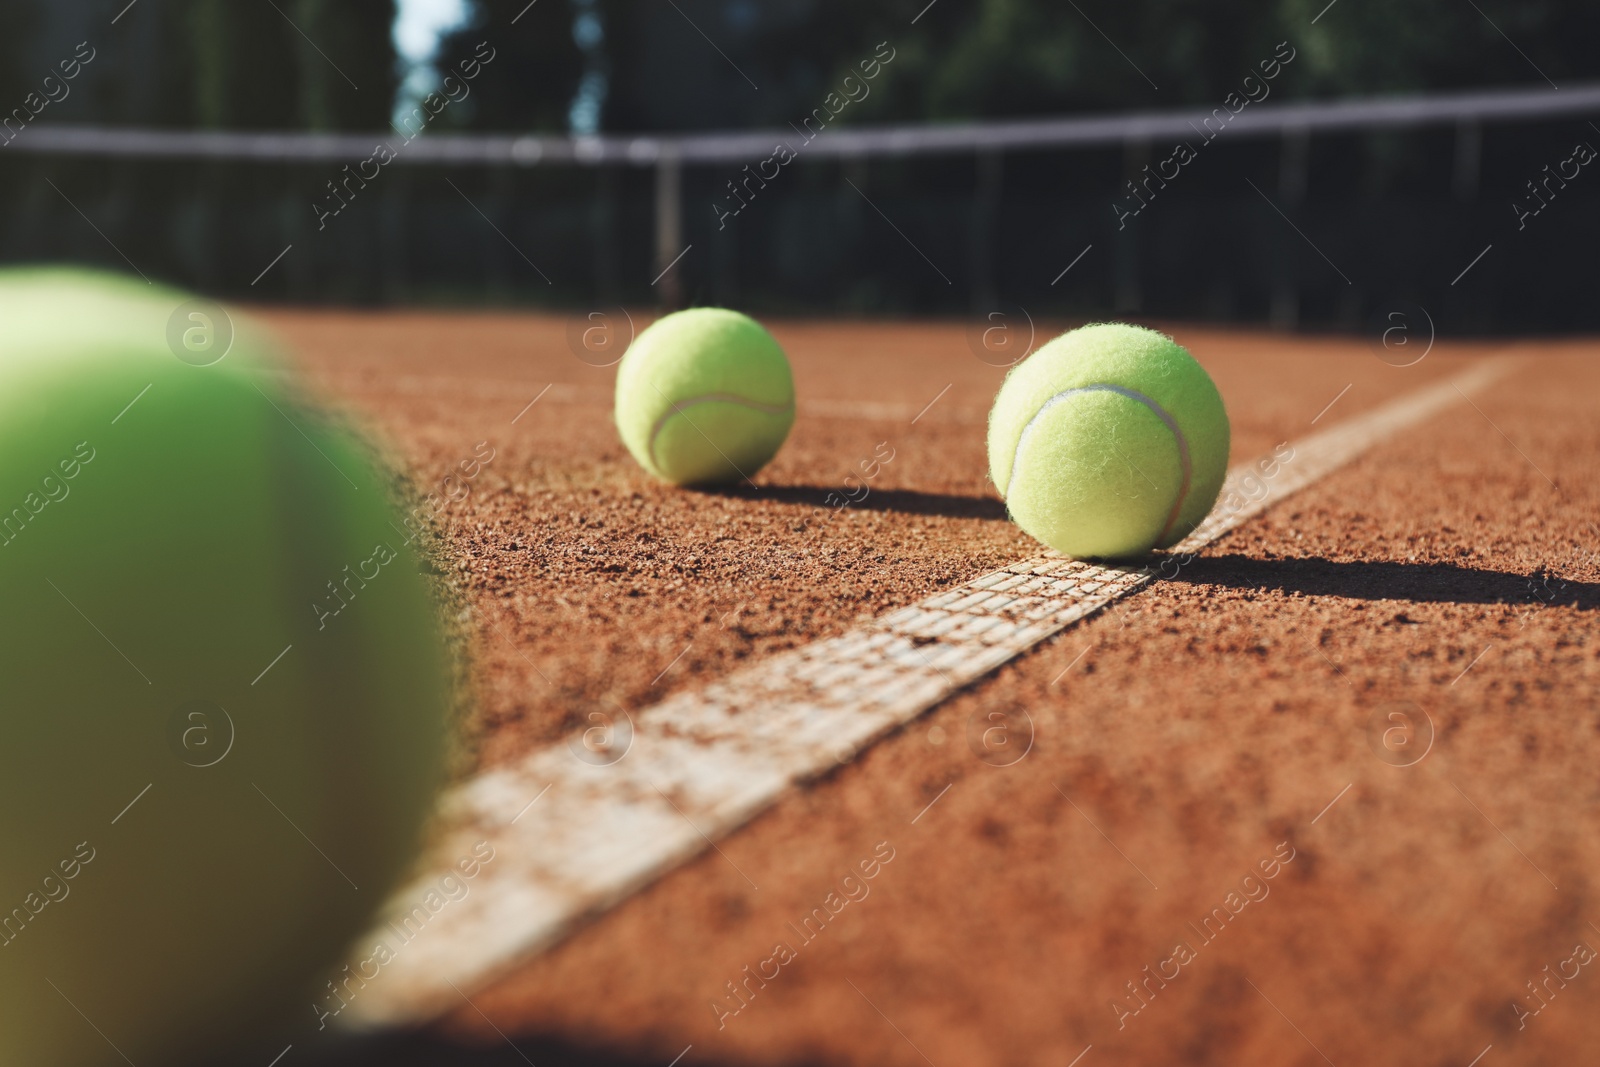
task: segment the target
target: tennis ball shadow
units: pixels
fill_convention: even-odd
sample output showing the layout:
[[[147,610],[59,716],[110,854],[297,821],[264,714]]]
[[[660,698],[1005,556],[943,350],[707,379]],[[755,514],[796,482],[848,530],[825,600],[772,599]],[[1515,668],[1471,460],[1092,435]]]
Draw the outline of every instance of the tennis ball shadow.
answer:
[[[1560,579],[1539,573],[1528,574],[1467,567],[1444,563],[1368,561],[1337,562],[1318,557],[1266,560],[1234,554],[1196,558],[1171,576],[1171,580],[1201,586],[1273,591],[1366,600],[1388,600],[1421,603],[1470,603],[1572,607],[1590,612],[1600,607],[1600,584]]]
[[[543,1067],[661,1067],[670,1057],[631,1055],[573,1043],[545,1035],[507,1037],[506,1041],[478,1046],[458,1044],[437,1035],[420,1031],[390,1031],[361,1035],[336,1035],[327,1033],[315,1048],[309,1043],[295,1048],[295,1054],[310,1053],[299,1060],[301,1067],[438,1067],[441,1063],[459,1067],[524,1067],[531,1062]]]
[[[872,489],[860,500],[849,500],[849,490],[832,486],[795,485],[753,485],[741,483],[733,486],[697,487],[693,491],[716,496],[754,500],[768,500],[810,508],[876,511],[958,518],[1004,520],[1008,518],[1004,502],[995,497],[955,494],[930,493],[904,489]]]

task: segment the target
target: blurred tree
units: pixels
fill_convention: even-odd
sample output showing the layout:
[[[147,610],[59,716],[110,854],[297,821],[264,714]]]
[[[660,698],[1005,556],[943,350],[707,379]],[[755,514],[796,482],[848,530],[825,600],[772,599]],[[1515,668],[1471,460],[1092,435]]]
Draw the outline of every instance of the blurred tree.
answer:
[[[899,52],[893,84],[856,116],[901,120],[1163,107],[1215,103],[1280,42],[1287,39],[1305,58],[1278,87],[1287,97],[1322,97],[1487,85],[1534,84],[1600,76],[1600,60],[1588,45],[1600,31],[1600,7],[1543,0],[1473,5],[1441,0],[1381,5],[1315,0],[1149,0],[1057,6],[1030,0],[983,0],[969,5],[935,4],[918,23],[919,33],[893,30]],[[891,33],[881,18],[872,31]]]
[[[1548,85],[1547,78],[1559,83],[1600,76],[1600,61],[1591,45],[1600,33],[1600,5],[1571,3],[1564,0],[1481,0],[1475,6],[1447,0],[1412,0],[1407,4],[1371,5],[1341,2],[1296,38],[1304,40],[1308,61],[1303,93],[1324,96],[1372,92],[1518,84]],[[1326,0],[1282,0],[1285,20],[1296,25],[1307,23]]]
[[[1219,101],[1278,41],[1288,39],[1302,56],[1274,91],[1295,98],[1600,78],[1600,5],[1558,0],[1412,0],[1404,5],[1315,0],[953,0],[863,3],[858,0],[537,0],[474,0],[469,23],[442,41],[437,65],[447,70],[486,40],[496,53],[468,100],[441,115],[439,125],[479,129],[563,129],[573,121],[609,130],[679,130],[785,124],[807,115],[853,66],[885,40],[896,56],[865,102],[848,108],[839,121],[910,121],[1179,106]],[[0,82],[24,93],[29,69],[45,70],[87,35],[102,52],[70,111],[73,121],[245,128],[374,129],[387,125],[399,77],[392,33],[396,0],[142,0],[109,26],[125,0],[0,0]]]
[[[396,12],[394,0],[277,0],[285,21],[296,62],[299,127],[316,130],[352,129],[369,130],[383,127],[389,118],[398,81],[398,61],[391,37]]]
[[[42,0],[0,0],[0,18],[8,31],[0,39],[0,48],[10,52],[3,70],[44,74],[85,39],[97,53],[75,90],[70,121],[122,125],[195,126],[211,128],[368,130],[386,126],[396,86],[396,53],[391,39],[396,0],[265,0],[261,4],[222,0],[105,0],[67,4]]]
[[[600,0],[610,81],[602,125],[615,130],[684,129],[783,124],[808,114],[880,40],[896,50],[890,77],[877,79],[870,98],[842,113],[840,121],[908,121],[1172,107],[1216,103],[1286,39],[1306,58],[1276,88],[1288,97],[1328,96],[1487,85],[1534,84],[1600,76],[1600,59],[1589,45],[1600,33],[1600,7],[1555,0],[1487,0],[1477,6],[1444,0],[1379,5],[1321,0],[1089,0],[1076,5],[1034,0],[936,2],[918,15],[920,0],[888,5],[846,0],[680,0],[668,5]]]
[[[20,101],[25,94],[33,88],[31,81],[37,59],[29,46],[39,33],[41,21],[40,12],[31,6],[19,3],[15,0],[0,0],[0,23],[6,27],[6,32],[0,35],[0,95],[0,99],[7,101],[6,110],[13,106],[10,101]]]
[[[435,65],[442,75],[458,68],[460,63],[474,56],[482,42],[493,50],[494,60],[483,66],[466,99],[441,113],[435,125],[443,128],[565,132],[573,100],[584,73],[585,58],[574,37],[575,7],[566,0],[541,0],[530,5],[527,0],[476,0],[469,22],[442,39]]]
[[[608,129],[683,130],[778,124],[802,116],[821,99],[819,91],[832,67],[855,61],[845,51],[850,41],[821,15],[821,7],[812,0],[676,0],[671,4],[642,5],[625,0],[599,0],[608,65],[612,73],[601,125]]]
[[[189,21],[194,72],[193,80],[196,124],[205,128],[227,128],[232,118],[228,106],[228,71],[226,42],[229,38],[228,24],[235,7],[224,0],[195,0]]]

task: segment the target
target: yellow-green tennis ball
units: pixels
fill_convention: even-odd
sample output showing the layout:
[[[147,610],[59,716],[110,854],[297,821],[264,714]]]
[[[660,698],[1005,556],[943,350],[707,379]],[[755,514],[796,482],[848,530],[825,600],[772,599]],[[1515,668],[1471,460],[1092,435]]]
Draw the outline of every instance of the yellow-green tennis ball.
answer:
[[[47,1067],[175,1064],[219,1052],[267,1020],[311,1021],[334,964],[409,863],[441,769],[447,699],[433,603],[386,493],[386,479],[355,440],[297,403],[257,331],[210,304],[140,280],[68,270],[0,270],[0,599],[6,617],[0,662],[0,1063]]]
[[[623,442],[641,466],[663,480],[678,485],[730,483],[749,478],[776,454],[792,426],[795,411],[793,382],[789,364],[780,346],[758,322],[738,312],[715,308],[696,308],[667,315],[640,333],[619,364],[615,398],[615,420]]]
[[[1213,506],[1225,476],[1229,449],[1229,423],[1223,403],[1209,375],[1181,345],[1157,331],[1125,324],[1089,325],[1057,337],[1009,372],[990,413],[988,436],[989,471],[1017,525],[1056,551],[1077,558],[1127,558],[1176,543],[1197,526]]]

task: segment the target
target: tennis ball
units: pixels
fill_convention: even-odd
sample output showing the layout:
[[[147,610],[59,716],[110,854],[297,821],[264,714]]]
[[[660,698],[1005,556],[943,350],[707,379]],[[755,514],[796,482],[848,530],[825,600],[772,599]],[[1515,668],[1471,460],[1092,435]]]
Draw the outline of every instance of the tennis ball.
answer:
[[[635,339],[619,364],[615,398],[615,420],[624,444],[641,466],[663,480],[678,485],[731,483],[751,476],[778,452],[794,420],[794,388],[789,364],[780,346],[760,324],[739,312],[715,308],[696,308],[670,314],[652,324]]]
[[[298,404],[253,326],[230,327],[222,310],[172,290],[105,274],[62,270],[0,270],[0,601],[7,619],[0,662],[0,1062],[47,1067],[174,1063],[214,1053],[284,1019],[308,1024],[331,967],[408,864],[441,771],[447,689],[432,600],[387,502],[386,480],[356,441]]]
[[[1015,522],[1025,531],[1060,553],[1079,558],[1127,558],[1177,543],[1209,513],[1224,480],[1229,449],[1229,422],[1221,399],[1208,374],[1181,345],[1154,330],[1123,324],[1088,325],[1055,338],[1009,372],[991,410],[988,432],[989,470]]]

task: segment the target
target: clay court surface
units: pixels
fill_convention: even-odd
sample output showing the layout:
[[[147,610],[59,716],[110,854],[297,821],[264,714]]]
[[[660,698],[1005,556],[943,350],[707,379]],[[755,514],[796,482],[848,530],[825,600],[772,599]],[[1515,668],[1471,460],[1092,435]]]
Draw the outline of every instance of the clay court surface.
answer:
[[[464,993],[456,1009],[404,1044],[357,1042],[330,1063],[524,1063],[718,1064],[1003,1065],[1202,1064],[1528,1064],[1588,1062],[1600,1036],[1600,776],[1600,645],[1595,625],[1600,599],[1600,344],[1585,340],[1440,342],[1414,367],[1386,366],[1361,341],[1164,324],[1213,374],[1233,419],[1233,461],[1247,461],[1490,360],[1506,365],[1501,377],[1226,535],[1177,572],[1004,665],[578,930],[561,944]],[[610,422],[613,369],[588,365],[569,350],[567,319],[524,315],[264,311],[320,394],[386,441],[418,494],[440,494],[434,564],[457,599],[467,687],[459,777],[509,765],[588,726],[592,710],[633,712],[1042,551],[1012,524],[986,475],[984,419],[1004,371],[974,357],[966,324],[771,322],[795,367],[799,415],[787,446],[750,486],[716,493],[657,485],[625,453]],[[971,740],[1001,720],[1020,759],[999,759]],[[850,898],[809,941],[796,928],[830,897]],[[772,979],[748,982],[782,943],[793,951]],[[474,478],[458,467],[493,453]]]

